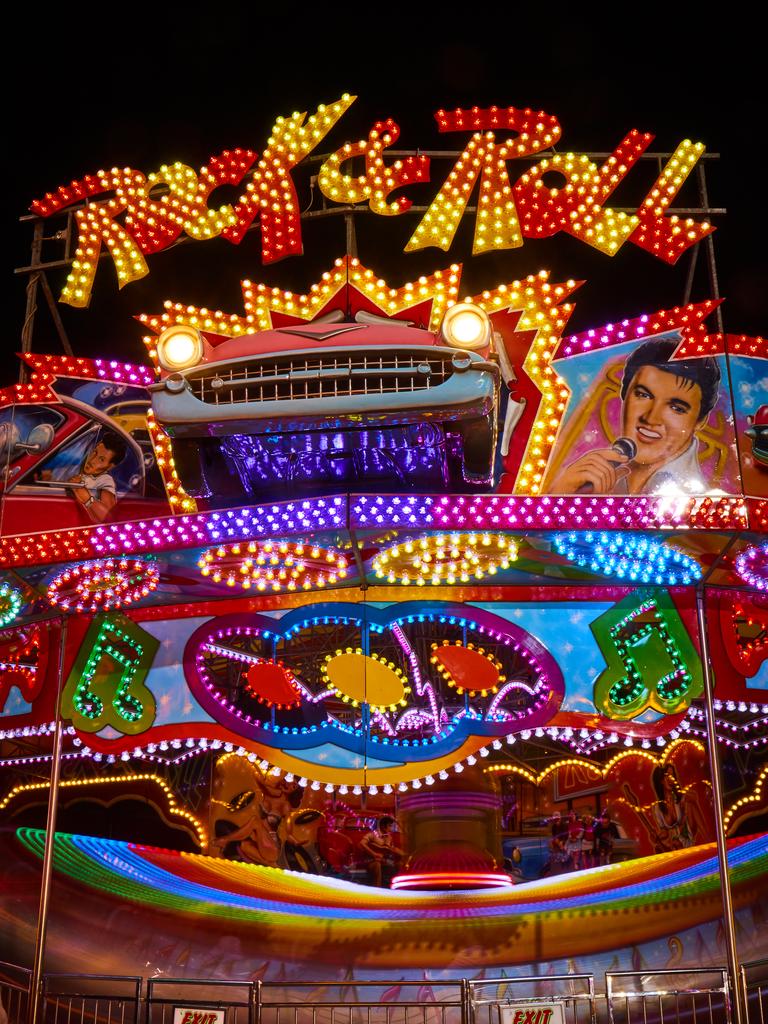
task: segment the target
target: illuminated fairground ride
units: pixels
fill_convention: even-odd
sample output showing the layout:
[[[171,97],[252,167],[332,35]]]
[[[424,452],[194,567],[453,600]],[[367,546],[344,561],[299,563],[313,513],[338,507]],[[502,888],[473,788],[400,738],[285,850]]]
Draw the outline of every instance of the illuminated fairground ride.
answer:
[[[765,955],[768,610],[766,341],[709,329],[716,301],[690,302],[566,337],[574,282],[554,283],[545,272],[463,297],[459,264],[395,288],[348,254],[304,294],[244,281],[243,315],[169,302],[161,315],[142,315],[150,364],[35,354],[25,344],[23,381],[0,392],[0,442],[5,467],[0,546],[0,691],[4,873],[19,895],[3,909],[9,959],[63,970],[217,972],[231,934],[239,943],[226,968],[229,977],[336,977],[336,973],[461,977],[475,971],[577,970],[737,964]],[[670,262],[711,234],[711,226],[665,215],[701,149],[684,142],[662,170],[663,198],[631,215],[608,210],[604,170],[582,155],[540,156],[560,134],[548,114],[496,109],[442,115],[441,130],[484,129],[468,146],[483,153],[475,252],[562,230],[611,256],[627,240]],[[265,262],[293,251],[301,227],[291,183],[272,210],[256,194],[285,156],[267,149],[253,172],[254,152],[224,153],[198,174],[178,164],[146,177],[130,169],[84,178],[32,205],[41,219],[73,207],[78,247],[62,301],[86,306],[102,246],[115,257],[123,284],[147,274],[146,256],[180,237],[241,236],[259,212]],[[361,180],[339,170],[366,145],[343,148],[323,162],[317,180],[329,201],[381,205],[391,189],[428,178],[424,156],[397,163],[380,194],[373,186],[397,126],[375,127]],[[460,160],[407,246],[449,245],[466,200]],[[305,156],[352,101],[277,125]],[[570,190],[557,217],[543,173],[576,174],[596,205],[585,229]],[[530,158],[496,225],[484,199],[512,156]],[[239,205],[207,210],[206,198],[216,184],[248,182]],[[513,128],[539,139],[524,152],[494,142],[494,131]],[[617,155],[637,161],[651,139],[631,132]],[[35,926],[41,858],[44,930]]]

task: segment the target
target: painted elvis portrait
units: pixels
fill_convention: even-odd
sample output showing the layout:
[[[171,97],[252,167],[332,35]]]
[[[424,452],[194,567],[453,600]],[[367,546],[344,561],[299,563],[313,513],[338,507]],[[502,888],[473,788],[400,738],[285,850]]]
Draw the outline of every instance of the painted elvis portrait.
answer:
[[[546,493],[562,494],[670,495],[738,492],[738,461],[736,457],[731,406],[723,357],[674,358],[681,339],[675,333],[558,361],[557,372],[567,380],[572,392],[562,430],[553,451],[544,486]]]

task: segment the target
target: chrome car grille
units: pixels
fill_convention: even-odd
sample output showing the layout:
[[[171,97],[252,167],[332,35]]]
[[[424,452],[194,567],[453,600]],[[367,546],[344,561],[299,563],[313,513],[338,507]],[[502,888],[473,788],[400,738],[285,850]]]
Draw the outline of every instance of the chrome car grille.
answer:
[[[345,397],[404,393],[427,390],[443,383],[452,375],[451,352],[439,353],[434,350],[397,350],[378,353],[331,353],[300,357],[289,354],[201,368],[187,374],[187,382],[196,398],[212,405],[317,399],[333,399]]]

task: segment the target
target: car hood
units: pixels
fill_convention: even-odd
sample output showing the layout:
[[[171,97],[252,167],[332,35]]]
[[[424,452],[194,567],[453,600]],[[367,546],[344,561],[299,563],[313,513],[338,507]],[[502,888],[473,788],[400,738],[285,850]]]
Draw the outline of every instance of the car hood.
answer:
[[[259,332],[235,338],[223,339],[218,335],[203,334],[207,347],[204,362],[213,363],[234,359],[307,349],[316,346],[319,351],[326,348],[357,347],[364,349],[373,349],[384,346],[412,347],[417,346],[434,346],[440,343],[433,332],[405,326],[375,326],[350,323],[335,324],[298,324],[294,326]]]

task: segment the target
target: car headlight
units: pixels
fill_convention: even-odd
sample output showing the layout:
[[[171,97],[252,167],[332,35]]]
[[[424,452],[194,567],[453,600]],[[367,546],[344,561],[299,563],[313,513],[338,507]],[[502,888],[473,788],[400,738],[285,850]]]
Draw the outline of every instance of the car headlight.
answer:
[[[170,371],[176,371],[188,368],[199,362],[203,355],[203,343],[199,332],[194,328],[183,325],[174,325],[167,328],[160,334],[157,344],[157,352],[158,360],[163,369]]]
[[[476,350],[481,349],[489,345],[491,340],[491,324],[488,314],[480,307],[468,301],[456,304],[448,309],[443,319],[441,330],[441,336],[448,345],[463,349]]]

